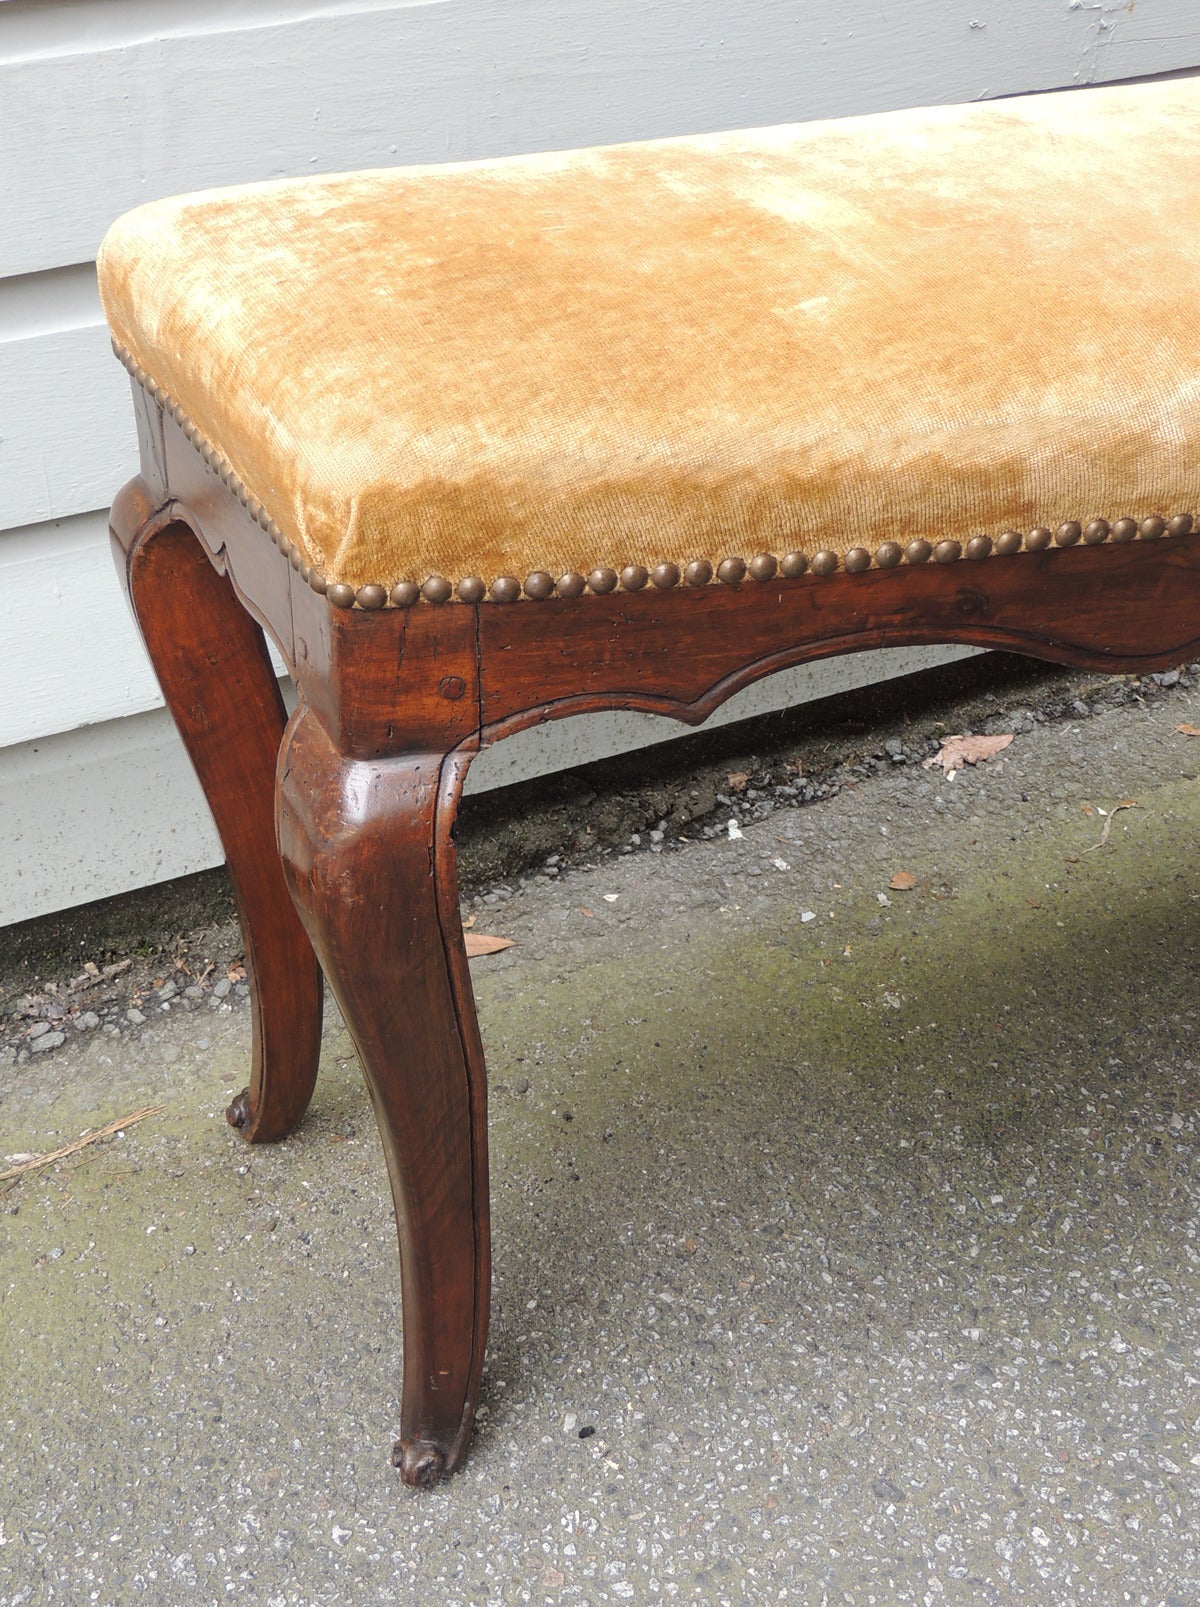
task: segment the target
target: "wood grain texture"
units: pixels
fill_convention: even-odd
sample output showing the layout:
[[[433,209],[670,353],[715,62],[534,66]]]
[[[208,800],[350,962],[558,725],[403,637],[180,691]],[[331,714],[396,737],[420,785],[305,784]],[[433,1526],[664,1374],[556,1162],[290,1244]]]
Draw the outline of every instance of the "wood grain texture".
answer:
[[[480,609],[482,731],[489,741],[528,722],[605,707],[636,708],[697,724],[727,697],[753,679],[800,662],[870,648],[937,642],[1003,648],[1049,661],[1100,670],[1143,672],[1178,664],[1200,650],[1200,536],[1065,550],[817,578],[627,594]]]
[[[406,1483],[426,1486],[457,1467],[469,1440],[486,1339],[490,1280],[485,1071],[462,939],[451,832],[464,762],[434,751],[381,761],[347,758],[336,749],[318,718],[302,708],[289,727],[280,766],[279,841],[288,879],[358,1051],[378,1119],[396,1211],[404,1310],[404,1374],[400,1437],[393,1456]]]
[[[253,1045],[249,1087],[230,1107],[229,1119],[251,1142],[282,1138],[305,1113],[315,1082],[320,1050],[323,991],[321,974],[284,882],[273,833],[276,763],[286,715],[261,632],[187,527],[159,508],[142,480],[133,482],[113,505],[112,529],[119,565],[160,685],[205,792],[219,832],[241,921],[252,1007]]]
[[[19,43],[13,19],[31,7],[0,7],[0,172],[5,175],[6,213],[22,221],[0,237],[0,276],[90,260],[110,218],[143,200],[191,189],[280,175],[575,146],[1008,94],[1169,70],[1200,61],[1200,20],[1190,0],[1139,0],[1138,7],[1046,6],[1042,0],[975,0],[971,7],[921,0],[900,7],[752,0],[733,8],[721,0],[440,0],[439,4],[281,8],[276,19],[250,8],[244,20],[192,11],[187,32],[171,21],[151,32],[144,17],[94,6],[99,48],[92,47],[66,9],[47,5],[45,21],[25,18]],[[71,109],[47,118],[46,107]]]

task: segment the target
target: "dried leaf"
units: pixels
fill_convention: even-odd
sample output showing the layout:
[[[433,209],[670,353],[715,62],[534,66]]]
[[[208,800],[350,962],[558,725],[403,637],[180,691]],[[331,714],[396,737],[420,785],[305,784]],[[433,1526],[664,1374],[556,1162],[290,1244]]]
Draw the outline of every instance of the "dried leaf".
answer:
[[[953,735],[944,739],[937,754],[923,761],[923,768],[928,769],[940,764],[945,772],[955,771],[967,764],[974,764],[991,758],[1011,744],[1015,738],[1013,732],[995,736]]]
[[[477,919],[477,915],[473,913],[466,919],[462,922],[464,932],[471,930],[475,926]]]
[[[1200,737],[1200,729],[1194,725],[1186,722],[1175,726],[1175,731],[1189,737]]]
[[[245,980],[247,974],[244,966],[235,962],[227,968],[227,976],[230,981],[235,983],[240,981]]]
[[[890,890],[907,891],[916,887],[916,877],[906,871],[899,871],[892,877],[888,885]]]
[[[468,958],[492,954],[514,946],[516,940],[480,933],[470,932],[463,935]]]
[[[594,919],[594,912],[590,909],[586,907],[581,907],[581,912],[585,917]]]
[[[750,779],[749,774],[744,772],[735,772],[727,775],[727,784],[730,792],[739,793],[745,791]]]

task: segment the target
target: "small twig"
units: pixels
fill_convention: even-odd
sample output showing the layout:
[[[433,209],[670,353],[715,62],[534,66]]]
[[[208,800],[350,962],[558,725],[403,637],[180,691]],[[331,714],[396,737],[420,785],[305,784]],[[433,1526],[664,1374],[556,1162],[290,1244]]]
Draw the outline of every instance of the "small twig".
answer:
[[[0,1182],[43,1168],[79,1151],[105,1137],[110,1136],[166,1109],[165,1105],[154,1105],[141,1108],[96,1130],[89,1131],[73,1142],[54,1151],[34,1157],[0,1173]]]
[[[1104,845],[1108,839],[1113,818],[1118,811],[1138,806],[1135,800],[1127,800],[1117,803],[1106,817],[1101,835],[1097,842],[1082,851],[1087,852],[1094,851]]]

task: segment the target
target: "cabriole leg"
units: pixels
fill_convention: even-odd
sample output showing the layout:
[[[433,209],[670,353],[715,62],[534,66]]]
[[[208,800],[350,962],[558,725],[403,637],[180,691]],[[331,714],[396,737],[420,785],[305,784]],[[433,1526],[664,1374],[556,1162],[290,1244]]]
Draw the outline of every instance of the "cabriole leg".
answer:
[[[250,1085],[231,1105],[227,1116],[249,1141],[282,1139],[305,1114],[315,1082],[320,1051],[323,986],[321,972],[284,882],[274,834],[275,768],[286,715],[261,630],[240,605],[228,580],[214,569],[194,534],[184,524],[145,525],[140,533],[124,528],[121,501],[114,511],[113,535],[127,590],[163,694],[201,783],[221,839],[240,916],[252,1005],[253,1055]]]
[[[374,1105],[388,1164],[399,1236],[404,1326],[404,1373],[400,1439],[392,1456],[409,1485],[429,1485],[458,1466],[470,1435],[486,1339],[490,1279],[485,1072],[462,936],[451,830],[462,778],[456,759],[436,752],[376,760],[352,760],[338,753],[316,716],[302,709],[292,719],[280,762],[279,842],[290,885],[354,1040]]]

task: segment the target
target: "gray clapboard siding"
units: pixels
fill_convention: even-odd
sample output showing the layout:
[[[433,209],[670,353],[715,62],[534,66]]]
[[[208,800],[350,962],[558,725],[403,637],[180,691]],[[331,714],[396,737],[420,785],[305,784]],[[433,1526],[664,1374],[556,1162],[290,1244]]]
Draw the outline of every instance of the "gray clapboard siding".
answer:
[[[377,164],[455,159],[981,97],[1189,69],[1200,61],[1200,7],[1188,0],[928,0],[740,0],[229,0],[209,0],[201,7],[151,0],[0,0],[0,743],[0,925],[218,862],[219,852],[205,809],[168,722],[110,569],[103,509],[136,460],[126,378],[107,350],[90,259],[110,219],[145,198],[216,184]],[[680,727],[635,716],[595,717],[524,734],[481,758],[471,786],[492,786],[677,734]],[[952,656],[925,650],[815,666],[746,690],[718,718],[732,719]]]
[[[128,376],[114,357],[107,326],[96,321],[88,326],[55,330],[0,342],[0,515],[0,528],[8,528],[90,512],[108,506],[116,489],[137,470],[137,454]]]
[[[8,746],[138,713],[161,705],[161,696],[115,574],[108,538],[106,513],[98,512],[5,532],[0,538],[0,645],[4,694],[0,701],[0,768],[6,765]],[[283,664],[271,649],[277,674],[284,675]]]
[[[0,6],[0,168],[5,215],[21,217],[23,226],[0,233],[0,276],[88,261],[112,216],[142,200],[177,191],[268,176],[408,161],[436,161],[955,100],[1170,70],[1200,62],[1200,20],[1194,0],[1142,0],[1136,7],[1040,0],[911,1],[885,6],[811,0],[802,6],[777,0],[590,0],[438,0],[431,4],[321,8],[300,17],[281,7],[276,20],[235,24],[228,10],[207,21],[199,7],[193,31],[94,47],[84,33],[74,53],[26,7]],[[22,22],[7,45],[5,12]]]

